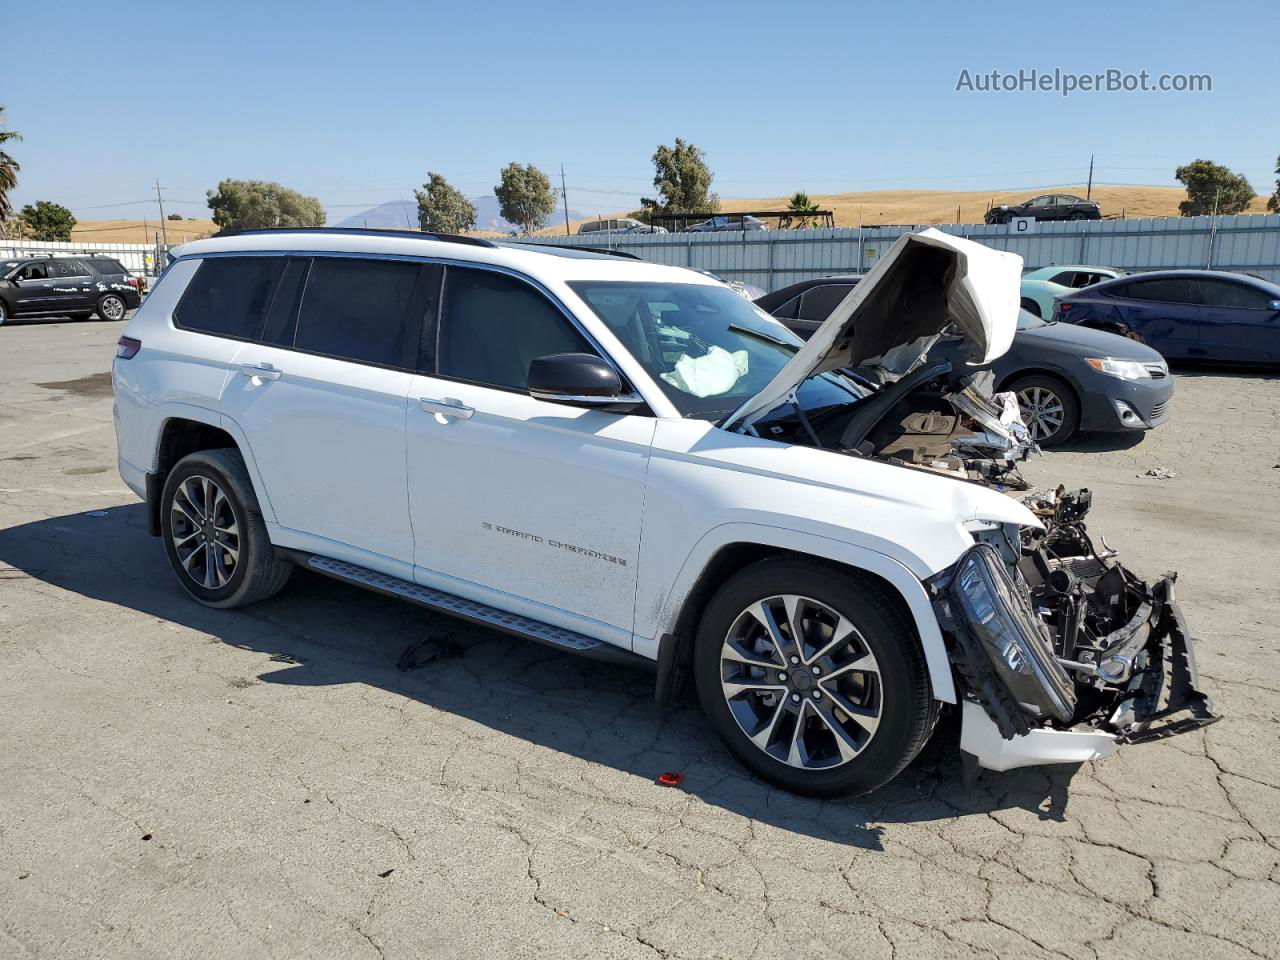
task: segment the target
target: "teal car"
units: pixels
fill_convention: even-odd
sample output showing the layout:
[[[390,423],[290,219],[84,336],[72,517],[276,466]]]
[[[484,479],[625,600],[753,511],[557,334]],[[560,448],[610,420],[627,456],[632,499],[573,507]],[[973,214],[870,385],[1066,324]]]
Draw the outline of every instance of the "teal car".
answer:
[[[1023,275],[1021,283],[1021,307],[1040,319],[1047,320],[1052,316],[1054,300],[1101,281],[1114,279],[1123,275],[1125,271],[1114,268],[1084,265],[1051,265],[1027,272]]]

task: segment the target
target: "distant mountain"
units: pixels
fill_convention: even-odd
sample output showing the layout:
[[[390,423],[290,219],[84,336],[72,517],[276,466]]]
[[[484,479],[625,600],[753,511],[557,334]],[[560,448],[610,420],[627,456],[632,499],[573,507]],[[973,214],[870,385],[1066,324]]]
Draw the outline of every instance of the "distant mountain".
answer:
[[[404,229],[408,227],[416,228],[418,224],[417,206],[415,201],[390,201],[349,217],[333,225],[340,227],[395,228]],[[499,205],[496,197],[489,195],[468,198],[475,206],[477,211],[476,230],[505,233],[518,229],[503,219],[499,212]],[[571,208],[569,212],[569,220],[574,221],[583,219],[585,215]],[[552,223],[563,222],[564,209],[558,208],[552,219]]]

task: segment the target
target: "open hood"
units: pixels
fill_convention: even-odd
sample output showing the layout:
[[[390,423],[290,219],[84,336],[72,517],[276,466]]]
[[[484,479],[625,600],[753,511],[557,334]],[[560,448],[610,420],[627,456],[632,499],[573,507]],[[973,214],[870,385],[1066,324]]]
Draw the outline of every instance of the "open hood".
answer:
[[[919,363],[943,331],[952,323],[966,340],[968,361],[981,366],[1007,352],[1017,328],[1022,257],[931,229],[903,234],[837,307],[810,339],[763,389],[725,420],[725,427],[746,427],[788,399],[803,381],[822,372],[851,367],[876,367],[886,380],[896,380]]]

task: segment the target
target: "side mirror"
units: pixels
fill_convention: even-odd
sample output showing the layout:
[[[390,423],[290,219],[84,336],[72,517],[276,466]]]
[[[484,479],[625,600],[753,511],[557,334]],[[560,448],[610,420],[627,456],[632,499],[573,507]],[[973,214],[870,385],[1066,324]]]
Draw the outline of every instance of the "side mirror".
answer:
[[[591,406],[602,406],[616,404],[639,403],[640,397],[633,395],[624,395],[621,377],[610,365],[594,354],[574,353],[563,353],[542,356],[531,361],[528,373],[529,393],[537,399]]]

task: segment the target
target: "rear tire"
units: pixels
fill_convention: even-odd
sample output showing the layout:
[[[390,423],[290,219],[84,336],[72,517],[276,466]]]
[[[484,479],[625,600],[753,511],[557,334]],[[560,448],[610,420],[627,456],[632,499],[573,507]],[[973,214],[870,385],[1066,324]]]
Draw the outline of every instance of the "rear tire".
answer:
[[[127,308],[124,299],[115,294],[106,294],[98,300],[96,311],[100,319],[110,321],[116,321],[124,319]]]
[[[7,322],[11,315],[7,303],[0,298],[0,326],[3,326]]]
[[[738,572],[719,588],[703,612],[695,643],[694,675],[704,713],[731,753],[756,776],[788,791],[819,797],[867,793],[887,783],[913,760],[930,736],[938,715],[921,646],[903,611],[874,578],[801,556],[764,559]],[[769,628],[761,613],[776,625]],[[801,636],[798,646],[789,638]]]
[[[1080,408],[1074,393],[1065,382],[1050,376],[1034,375],[1017,379],[1004,388],[1015,393],[1023,419],[1036,443],[1043,447],[1051,448],[1066,442],[1076,433],[1079,426]]]
[[[1022,298],[1020,303],[1021,308],[1027,311],[1039,319],[1044,319],[1040,306],[1035,300],[1028,298]]]
[[[212,608],[230,608],[243,606],[271,597],[283,588],[292,572],[292,564],[278,557],[270,541],[243,459],[234,448],[195,452],[181,459],[165,480],[160,506],[162,537],[171,566],[183,587],[195,599]]]

